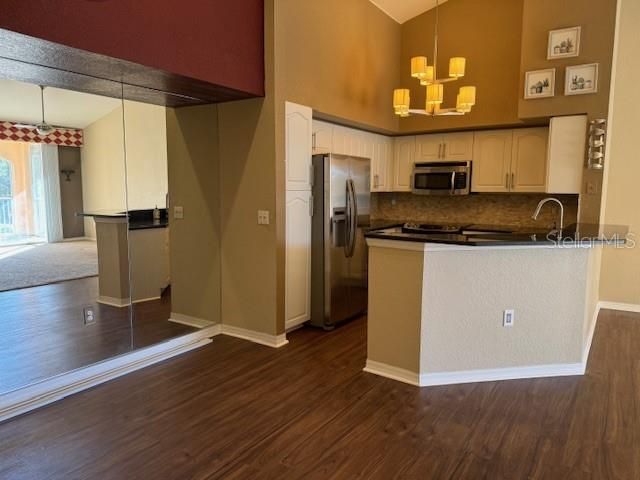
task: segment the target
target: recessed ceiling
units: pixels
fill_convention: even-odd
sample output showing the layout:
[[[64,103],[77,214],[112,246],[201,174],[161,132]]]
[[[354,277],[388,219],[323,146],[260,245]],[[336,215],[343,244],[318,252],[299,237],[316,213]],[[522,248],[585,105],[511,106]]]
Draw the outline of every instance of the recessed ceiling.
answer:
[[[389,16],[401,24],[435,7],[436,5],[436,0],[369,0],[375,5]],[[448,0],[439,0],[440,5]]]
[[[79,128],[84,128],[112,111],[120,105],[121,101],[116,99],[55,88],[47,87],[44,92],[45,116],[47,123],[57,126]],[[10,80],[0,79],[0,121],[8,121],[18,123],[33,124],[41,121],[41,99],[39,86]]]

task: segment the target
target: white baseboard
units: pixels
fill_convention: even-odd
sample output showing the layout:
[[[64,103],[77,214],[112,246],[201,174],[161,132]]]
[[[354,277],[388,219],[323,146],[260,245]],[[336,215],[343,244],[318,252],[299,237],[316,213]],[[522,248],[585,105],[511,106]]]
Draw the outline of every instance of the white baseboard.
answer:
[[[118,308],[130,306],[131,302],[129,298],[122,298],[112,297],[100,295],[97,300],[98,303],[104,304],[109,306],[120,307]]]
[[[379,362],[374,361],[367,359],[365,367],[363,371],[416,386],[420,386],[420,376],[418,373]]]
[[[420,374],[420,386],[430,386],[481,382],[522,379],[564,376],[583,375],[585,371],[585,367],[583,363],[574,363],[570,364],[555,364],[505,368],[476,370]]]
[[[214,324],[213,322],[199,318],[172,312],[170,316],[169,321],[186,325],[198,328],[215,328],[216,334],[221,334],[239,338],[270,347],[278,348],[288,344],[286,334],[276,335],[272,335],[261,332],[246,329],[225,324]]]
[[[601,301],[597,304],[600,309],[607,309],[630,312],[640,313],[640,305],[636,304],[625,303]]]
[[[367,359],[364,371],[409,384],[422,387],[427,386],[445,385],[519,379],[579,375],[583,375],[585,371],[584,363],[546,365],[477,370],[419,374],[414,372]]]
[[[275,348],[279,348],[289,343],[286,337],[286,334],[274,335],[264,333],[250,330],[225,324],[221,324],[221,331],[222,334],[251,341],[263,345]]]
[[[212,332],[208,328],[152,346],[97,363],[93,365],[56,376],[0,396],[0,422],[62,399],[73,394],[175,356],[211,343]]]
[[[134,300],[130,303],[135,304],[142,303],[150,301],[156,301],[161,299],[160,295],[155,297],[153,297],[138,299]]]
[[[171,311],[169,321],[172,322],[194,327],[197,328],[203,328],[210,327],[216,325],[220,331],[220,325],[208,320],[187,315],[173,312]],[[217,334],[221,333],[219,330]]]

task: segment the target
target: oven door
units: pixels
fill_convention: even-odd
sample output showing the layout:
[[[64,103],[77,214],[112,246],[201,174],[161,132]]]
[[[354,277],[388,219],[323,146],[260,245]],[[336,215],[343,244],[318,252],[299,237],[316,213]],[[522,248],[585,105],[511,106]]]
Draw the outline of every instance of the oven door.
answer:
[[[413,172],[411,186],[413,193],[423,195],[464,195],[469,193],[470,180],[469,175],[470,168],[466,165],[462,166],[424,166],[416,165]]]

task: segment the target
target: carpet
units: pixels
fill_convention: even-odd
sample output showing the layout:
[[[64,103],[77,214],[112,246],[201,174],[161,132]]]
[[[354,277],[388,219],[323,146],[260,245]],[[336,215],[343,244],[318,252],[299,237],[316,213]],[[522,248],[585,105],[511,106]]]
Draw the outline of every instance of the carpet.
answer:
[[[63,281],[94,276],[98,275],[97,247],[95,242],[89,241],[71,241],[67,242],[0,247],[0,291],[4,291],[43,285]]]

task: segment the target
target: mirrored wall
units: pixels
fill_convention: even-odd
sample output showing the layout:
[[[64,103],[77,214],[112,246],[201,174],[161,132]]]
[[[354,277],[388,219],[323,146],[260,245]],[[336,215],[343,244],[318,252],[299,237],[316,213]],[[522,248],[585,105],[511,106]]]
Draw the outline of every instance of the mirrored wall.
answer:
[[[203,262],[184,240],[197,233],[185,230],[174,239],[172,225],[185,217],[181,206],[174,205],[169,216],[170,199],[167,128],[168,113],[174,120],[174,130],[181,128],[171,108],[127,100],[125,87],[119,83],[86,78],[76,83],[92,87],[79,91],[0,78],[0,394],[8,392],[145,347],[193,333],[203,326],[198,310],[211,299],[193,300],[189,264]],[[218,296],[219,271],[212,269],[213,297]],[[214,243],[204,256],[219,260],[219,246]],[[210,222],[217,230],[217,217],[202,222]],[[183,305],[176,308],[176,290]]]

